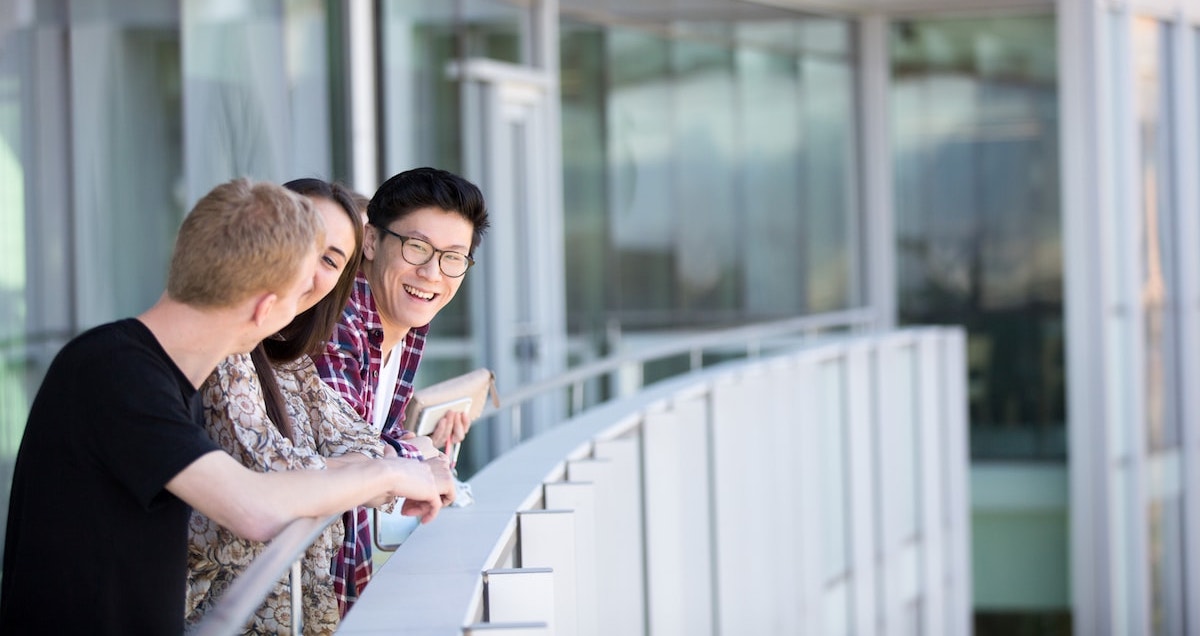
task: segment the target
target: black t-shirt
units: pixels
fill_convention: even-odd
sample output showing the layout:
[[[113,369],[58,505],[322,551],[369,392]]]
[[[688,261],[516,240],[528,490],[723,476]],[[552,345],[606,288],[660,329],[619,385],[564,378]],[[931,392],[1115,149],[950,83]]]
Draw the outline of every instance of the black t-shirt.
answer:
[[[197,391],[140,321],[128,319],[92,329],[69,342],[52,362],[33,403],[15,466],[0,584],[0,630],[1,634],[52,633],[175,634],[183,632],[189,506],[164,489],[166,483],[199,457],[218,448],[202,429]]]

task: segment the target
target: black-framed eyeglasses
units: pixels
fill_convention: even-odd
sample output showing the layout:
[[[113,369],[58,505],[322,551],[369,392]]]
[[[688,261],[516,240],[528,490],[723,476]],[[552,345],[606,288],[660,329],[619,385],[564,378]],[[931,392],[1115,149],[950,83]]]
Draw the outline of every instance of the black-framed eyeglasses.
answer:
[[[435,249],[429,242],[417,238],[401,235],[385,227],[375,226],[382,231],[400,240],[402,244],[401,254],[405,261],[413,265],[424,265],[432,260],[434,256],[438,256],[438,264],[442,273],[448,277],[455,278],[462,277],[475,262],[473,258],[459,252]]]

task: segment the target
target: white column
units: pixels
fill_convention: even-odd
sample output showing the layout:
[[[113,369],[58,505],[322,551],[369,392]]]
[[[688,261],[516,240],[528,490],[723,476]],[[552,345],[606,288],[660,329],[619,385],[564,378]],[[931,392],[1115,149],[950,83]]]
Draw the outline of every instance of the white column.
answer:
[[[867,292],[870,306],[877,312],[875,324],[880,329],[894,328],[897,313],[895,256],[893,160],[891,144],[890,110],[890,68],[888,19],[882,13],[865,14],[859,21],[860,118],[862,181],[863,187],[864,225],[867,230],[863,248],[867,270]]]
[[[348,56],[351,138],[350,143],[352,183],[354,189],[369,196],[380,186],[378,170],[378,117],[376,107],[377,100],[375,23],[374,14],[375,3],[359,1],[346,4],[348,31]]]

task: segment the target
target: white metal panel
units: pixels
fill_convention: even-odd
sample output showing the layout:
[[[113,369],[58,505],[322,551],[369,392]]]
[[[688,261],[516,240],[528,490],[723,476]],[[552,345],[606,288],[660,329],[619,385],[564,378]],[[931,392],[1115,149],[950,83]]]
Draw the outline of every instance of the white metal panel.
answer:
[[[559,509],[522,511],[517,513],[520,562],[522,568],[544,567],[553,570],[555,594],[554,626],[556,633],[566,636],[578,633],[576,627],[579,623],[577,583],[579,574],[577,558],[576,526],[581,522],[574,511]]]
[[[732,375],[728,381],[714,385],[710,404],[713,424],[711,442],[713,449],[713,538],[715,549],[714,575],[718,628],[719,633],[753,632],[762,630],[741,622],[749,598],[756,593],[747,586],[748,563],[755,542],[744,534],[752,507],[743,495],[752,488],[745,469],[745,457],[761,446],[751,441],[758,438],[750,431],[750,423],[761,418],[755,412],[756,405],[747,400],[745,379]]]
[[[601,612],[598,630],[602,634],[619,634],[638,636],[645,633],[646,620],[642,507],[642,482],[639,439],[634,436],[596,442],[594,451],[595,457],[608,461],[612,467],[609,477],[612,483],[609,496],[598,499],[599,523],[603,527],[597,536],[597,592],[600,606],[607,609]],[[610,608],[621,608],[617,612]]]
[[[600,611],[608,606],[614,596],[613,585],[619,578],[619,573],[613,571],[612,567],[619,567],[621,548],[612,538],[608,529],[615,525],[628,523],[620,515],[621,509],[619,501],[621,496],[615,474],[615,463],[602,459],[586,459],[567,462],[567,479],[572,483],[592,483],[594,500],[590,531],[593,550],[588,556],[589,566],[593,569],[589,581],[581,570],[579,618],[581,634],[602,634],[613,633],[617,612]]]
[[[795,594],[802,586],[802,523],[812,512],[802,507],[802,467],[797,459],[798,449],[808,443],[802,436],[799,424],[806,414],[805,405],[797,398],[797,389],[802,381],[797,360],[792,356],[767,366],[767,382],[770,398],[767,411],[771,433],[769,446],[772,452],[774,464],[768,478],[773,484],[773,499],[768,505],[773,514],[770,523],[770,548],[767,555],[772,589],[763,597],[770,602],[775,621],[770,633],[793,634],[802,633],[803,619]]]
[[[850,506],[849,528],[852,612],[848,627],[852,634],[869,634],[875,631],[877,577],[875,539],[876,510],[875,447],[872,431],[872,418],[877,399],[872,360],[875,353],[868,344],[862,343],[847,347],[847,395],[841,397],[847,401],[848,487]]]
[[[947,537],[949,580],[947,584],[947,634],[972,634],[972,589],[970,544],[971,540],[969,491],[969,459],[967,397],[966,336],[962,330],[944,330],[942,357],[941,381],[946,443],[946,513],[948,520]]]
[[[772,435],[765,373],[756,372],[737,376],[714,386],[711,399],[713,463],[712,467],[714,554],[713,572],[716,598],[715,608],[719,634],[768,633],[771,615],[769,583],[771,579],[770,550],[763,547],[772,545],[769,534],[777,504],[770,492],[772,484],[770,469],[776,447]]]
[[[646,560],[649,631],[654,634],[710,634],[714,632],[712,583],[709,557],[696,559],[694,555],[710,555],[712,548],[710,526],[707,409],[704,402],[697,399],[676,403],[673,409],[647,414],[643,430],[643,472],[645,480]]]
[[[883,634],[899,634],[904,621],[906,582],[899,558],[904,542],[903,515],[905,471],[912,468],[906,457],[905,430],[897,421],[907,416],[903,411],[908,396],[902,395],[901,385],[895,382],[907,344],[890,339],[878,347],[875,360],[877,376],[881,378],[879,385],[878,408],[874,418],[873,429],[877,446],[877,485],[879,497],[877,553],[879,557],[881,583],[878,610]]]
[[[816,380],[823,357],[808,353],[797,360],[792,404],[796,410],[794,440],[803,440],[794,447],[798,482],[797,504],[801,511],[797,540],[801,546],[798,564],[800,581],[797,603],[800,609],[801,633],[823,634],[825,621],[824,578],[821,509],[822,488],[821,479],[820,445],[814,442],[820,437],[817,421],[815,404],[819,396]]]
[[[552,568],[536,567],[513,569],[494,569],[483,572],[485,601],[488,622],[504,623],[511,622],[524,622],[545,623],[551,633],[556,633],[555,614],[555,586]]]
[[[575,630],[566,625],[558,625],[567,633],[591,634],[595,625],[595,528],[596,520],[594,487],[591,483],[556,482],[544,484],[546,509],[573,510],[576,516],[575,537],[576,572],[574,578],[576,601],[576,613]],[[585,611],[584,606],[589,606]]]
[[[939,399],[940,393],[946,389],[940,369],[943,359],[937,333],[931,330],[924,333],[917,350],[917,430],[920,462],[917,468],[919,473],[920,557],[920,619],[924,634],[935,636],[947,634],[944,603],[947,584],[947,578],[944,566],[949,545],[945,536],[944,506],[946,498],[945,486],[947,479],[944,469],[946,464],[942,404]]]

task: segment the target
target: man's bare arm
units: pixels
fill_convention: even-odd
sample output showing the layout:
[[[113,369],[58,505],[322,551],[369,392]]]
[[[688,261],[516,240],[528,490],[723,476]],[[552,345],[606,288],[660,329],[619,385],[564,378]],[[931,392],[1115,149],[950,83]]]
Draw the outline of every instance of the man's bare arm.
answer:
[[[299,517],[318,517],[347,510],[381,496],[404,497],[420,503],[423,524],[435,517],[442,506],[454,498],[452,479],[438,477],[437,471],[449,473],[449,469],[434,460],[424,462],[399,458],[388,458],[348,464],[323,470],[300,470],[260,473],[247,469],[225,452],[214,451],[200,457],[168,482],[167,489],[197,510],[246,539],[266,541],[274,537],[284,526]]]

